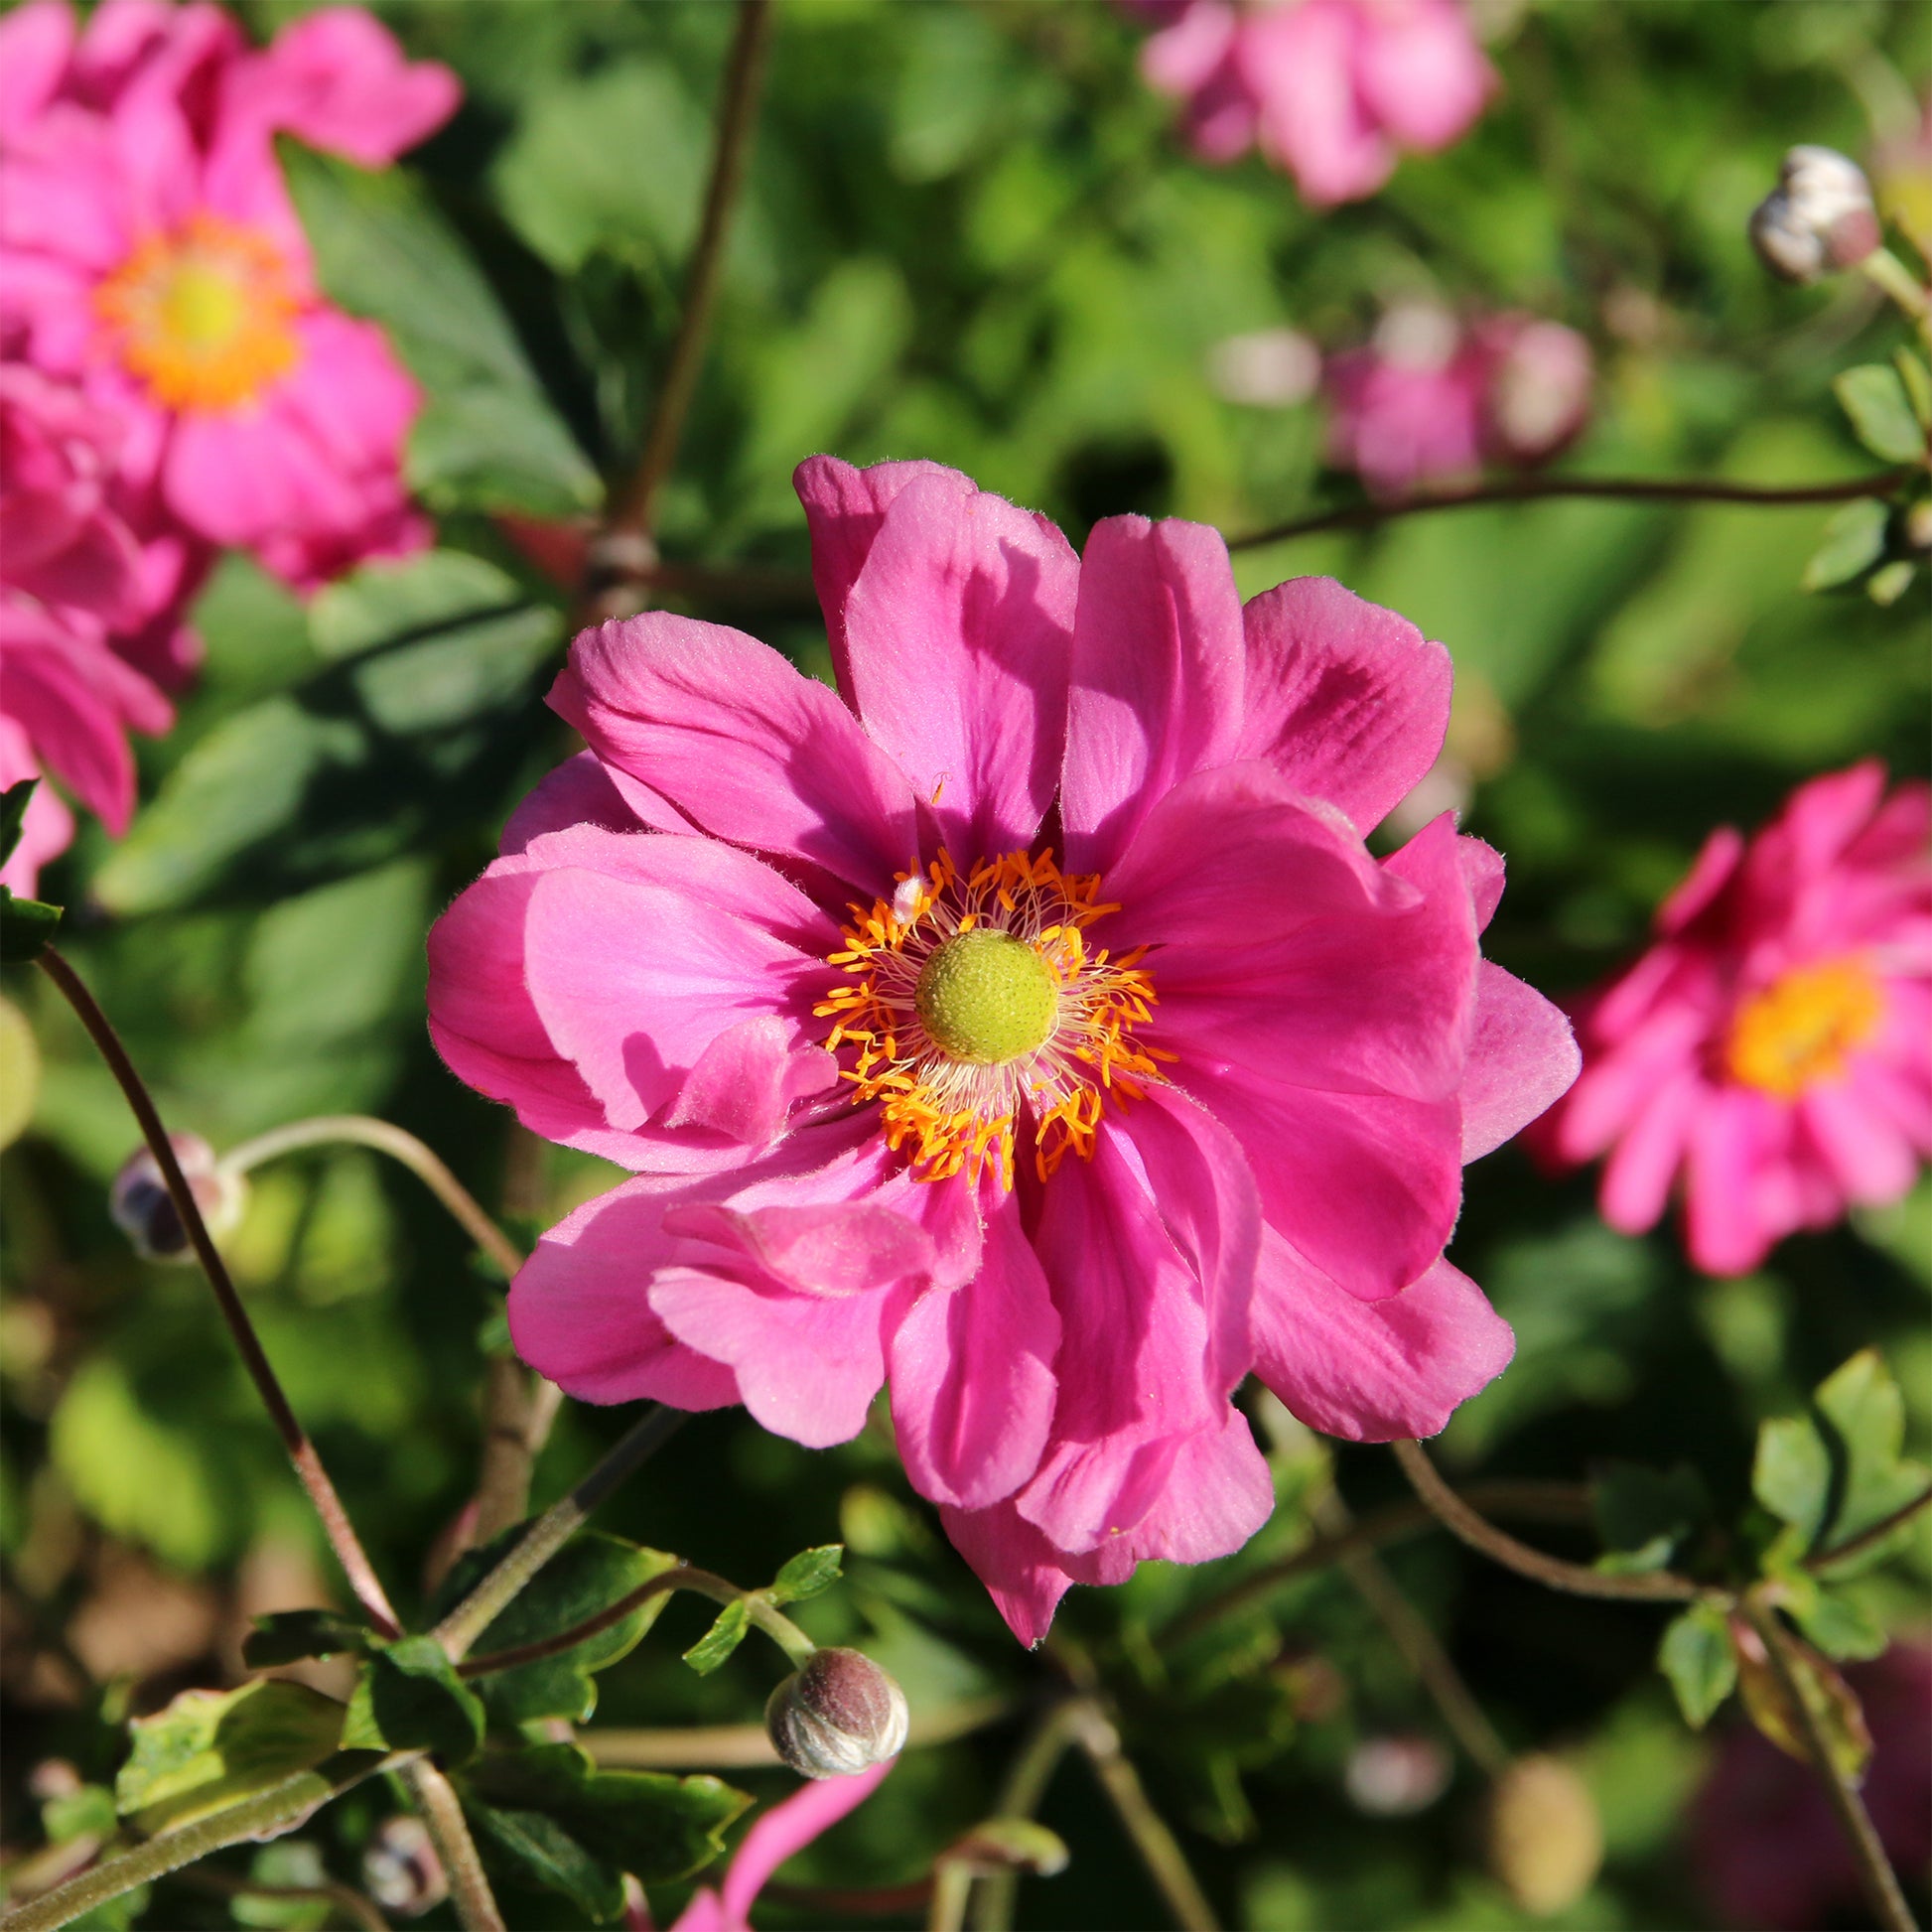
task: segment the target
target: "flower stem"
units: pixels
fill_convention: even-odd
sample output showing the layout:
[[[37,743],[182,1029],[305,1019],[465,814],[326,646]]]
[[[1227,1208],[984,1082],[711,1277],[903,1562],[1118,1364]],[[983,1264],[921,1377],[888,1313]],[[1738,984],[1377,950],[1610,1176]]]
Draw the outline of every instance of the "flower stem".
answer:
[[[1528,477],[1423,493],[1396,500],[1363,502],[1311,513],[1225,540],[1230,551],[1252,549],[1322,531],[1373,527],[1387,521],[1415,514],[1501,503],[1560,498],[1721,502],[1771,506],[1838,502],[1864,496],[1885,496],[1910,474],[1900,469],[1859,479],[1814,484],[1783,486],[1736,483],[1716,480],[1616,479],[1567,477]]]
[[[433,1632],[453,1660],[460,1662],[484,1628],[562,1547],[609,1493],[657,1449],[687,1419],[687,1413],[654,1404],[571,1492],[552,1506]]]
[[[1397,1440],[1389,1445],[1420,1497],[1457,1538],[1498,1563],[1548,1587],[1572,1594],[1621,1600],[1689,1601],[1707,1593],[1702,1586],[1665,1571],[1616,1576],[1551,1557],[1504,1533],[1475,1511],[1446,1483],[1418,1442]]]
[[[1076,1699],[1061,1698],[1040,1717],[1009,1768],[990,1817],[1030,1819],[1037,1809],[1064,1754],[1071,1745],[1079,1717]],[[972,1891],[970,1922],[976,1932],[1006,1932],[1012,1921],[1019,1874],[1002,1870],[980,1878]],[[927,1932],[958,1932],[967,1901],[955,1897],[951,1886],[936,1890]]]
[[[451,1898],[464,1932],[508,1932],[496,1903],[455,1791],[442,1771],[425,1757],[410,1765],[407,1775],[411,1791],[450,1885]]]
[[[780,1762],[761,1723],[704,1726],[632,1728],[628,1727],[589,1728],[578,1731],[577,1740],[602,1767],[659,1770],[736,1769],[772,1766]],[[913,1714],[905,1749],[939,1746],[1000,1723],[1015,1715],[1016,1701],[1004,1695],[992,1694]],[[474,1666],[466,1661],[465,1674]]]
[[[315,1116],[273,1129],[227,1150],[217,1165],[222,1172],[241,1175],[287,1153],[320,1145],[350,1144],[366,1147],[389,1156],[417,1175],[506,1280],[521,1268],[525,1258],[436,1153],[415,1135],[382,1119],[359,1115]]]
[[[185,1176],[152,1098],[104,1012],[60,952],[49,945],[37,961],[74,1011],[121,1087],[161,1173],[173,1204],[212,1290],[222,1315],[350,1587],[377,1628],[386,1636],[398,1636],[402,1627],[316,1450],[296,1417],[255,1332]]]
[[[1932,290],[1921,284],[1891,250],[1881,247],[1859,264],[1860,270],[1914,322],[1922,338],[1932,345]]]
[[[1795,1719],[1807,1750],[1856,1861],[1866,1896],[1885,1932],[1918,1932],[1915,1922],[1858,1789],[1836,1760],[1815,1710],[1800,1686],[1784,1630],[1767,1604],[1747,1593],[1738,1606],[1764,1644],[1771,1666]]]

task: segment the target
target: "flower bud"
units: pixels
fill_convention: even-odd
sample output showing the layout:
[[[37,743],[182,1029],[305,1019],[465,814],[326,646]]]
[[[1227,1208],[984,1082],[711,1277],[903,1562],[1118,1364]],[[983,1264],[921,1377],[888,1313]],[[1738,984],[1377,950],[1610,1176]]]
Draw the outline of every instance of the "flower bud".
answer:
[[[898,1753],[906,1741],[909,1715],[903,1694],[894,1679],[862,1653],[845,1647],[819,1648],[799,1670],[779,1684],[766,1705],[766,1729],[781,1760],[800,1775],[815,1779],[854,1775]]]
[[[1351,1752],[1344,1771],[1344,1787],[1350,1800],[1365,1814],[1383,1817],[1411,1816],[1426,1809],[1440,1797],[1449,1784],[1453,1767],[1448,1750],[1436,1740],[1416,1732],[1366,1737]]]
[[[1749,220],[1749,237],[1762,262],[1775,274],[1793,283],[1810,284],[1831,273],[1857,266],[1879,248],[1882,237],[1868,183],[1863,171],[1847,157],[1828,148],[1807,145],[1791,148],[1784,159],[1778,188],[1757,207]]]
[[[141,1255],[154,1261],[192,1262],[192,1246],[153,1154],[145,1146],[127,1160],[110,1188],[110,1213]],[[170,1137],[177,1160],[211,1234],[222,1233],[236,1223],[246,1198],[246,1183],[240,1176],[220,1172],[211,1146],[198,1135],[178,1132]]]
[[[362,1877],[365,1890],[383,1909],[413,1918],[428,1911],[448,1897],[447,1876],[423,1821],[412,1814],[391,1815],[376,1830],[362,1856]]]
[[[1525,1912],[1544,1917],[1565,1910],[1587,1891],[1599,1868],[1603,1850],[1601,1828],[1595,1804],[1579,1775],[1555,1756],[1537,1755],[1520,1758],[1499,1778],[1490,1795],[1486,1824],[1487,1860],[1491,1870]]]

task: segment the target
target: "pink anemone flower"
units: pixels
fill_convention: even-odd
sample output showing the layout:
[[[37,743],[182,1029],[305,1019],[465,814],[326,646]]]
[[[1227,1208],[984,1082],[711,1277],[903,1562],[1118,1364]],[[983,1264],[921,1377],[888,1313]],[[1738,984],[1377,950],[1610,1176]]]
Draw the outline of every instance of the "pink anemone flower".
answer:
[[[124,423],[124,486],[196,542],[247,548],[289,582],[307,589],[365,556],[400,554],[427,540],[400,480],[401,444],[420,404],[417,388],[374,327],[325,303],[272,145],[280,131],[371,166],[383,163],[436,128],[457,105],[457,81],[441,67],[405,64],[389,33],[359,8],[324,9],[288,26],[265,51],[247,48],[232,20],[211,5],[108,0],[79,32],[65,0],[33,0],[0,23],[0,336],[41,369],[77,382]]]
[[[1242,608],[1219,534],[1185,521],[1102,520],[1078,558],[1054,526],[929,462],[857,469],[821,456],[798,471],[839,691],[738,631],[655,613],[582,633],[549,702],[589,743],[518,809],[498,859],[431,933],[430,1027],[451,1069],[541,1133],[637,1171],[550,1232],[512,1287],[509,1321],[525,1359],[584,1399],[745,1407],[764,1426],[814,1448],[853,1437],[888,1379],[899,1456],[1024,1640],[1037,1638],[1070,1581],[1120,1581],[1145,1557],[1196,1562],[1235,1550],[1270,1513],[1270,1472],[1230,1395],[1252,1365],[1305,1421],[1350,1438],[1428,1435],[1509,1359],[1509,1330],[1442,1254],[1458,1213],[1461,1164],[1513,1135],[1574,1077],[1575,1046],[1557,1009],[1477,956],[1502,866],[1446,815],[1382,862],[1362,839],[1431,766],[1446,733],[1451,666],[1412,625],[1319,578],[1288,583]]]
[[[1205,160],[1227,163],[1257,144],[1266,158],[1292,174],[1305,201],[1318,207],[1371,196],[1388,179],[1400,150],[1437,151],[1458,139],[1480,114],[1496,83],[1493,70],[1479,50],[1460,0],[1128,0],[1135,10],[1163,23],[1143,49],[1142,71],[1152,87],[1184,99],[1188,139]]]
[[[751,1932],[749,1909],[763,1886],[785,1862],[816,1840],[871,1796],[898,1761],[894,1757],[854,1775],[811,1782],[758,1818],[738,1848],[720,1888],[700,1887],[673,1925],[670,1932]]]
[[[1656,1224],[1681,1176],[1687,1245],[1697,1267],[1720,1276],[1752,1270],[1784,1235],[1838,1221],[1850,1204],[1891,1202],[1907,1192],[1932,1142],[1932,786],[1912,781],[1887,791],[1883,766],[1870,760],[1799,786],[1774,821],[1748,842],[1728,826],[1712,834],[1688,876],[1657,911],[1654,943],[1630,968],[1577,1007],[1586,1066],[1570,1094],[1539,1130],[1538,1149],[1571,1166],[1606,1156],[1599,1204],[1611,1226],[1635,1234]]]

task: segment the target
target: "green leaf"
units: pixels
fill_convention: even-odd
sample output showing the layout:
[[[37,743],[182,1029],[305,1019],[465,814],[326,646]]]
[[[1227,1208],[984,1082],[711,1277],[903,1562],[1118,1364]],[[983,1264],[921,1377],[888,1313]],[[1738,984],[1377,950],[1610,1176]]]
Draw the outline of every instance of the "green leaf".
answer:
[[[1675,1617],[1663,1633],[1658,1655],[1658,1665],[1670,1683],[1685,1718],[1694,1728],[1702,1728],[1737,1683],[1737,1661],[1726,1618],[1716,1605],[1699,1602]]]
[[[1873,1744],[1858,1698],[1837,1668],[1811,1646],[1786,1634],[1787,1656],[1801,1696],[1818,1721],[1834,1763],[1852,1782],[1860,1781]],[[1736,1647],[1740,1697],[1750,1721],[1772,1742],[1801,1763],[1811,1763],[1800,1721],[1756,1631],[1742,1630]]]
[[[407,1636],[374,1652],[358,1677],[342,1734],[347,1748],[428,1749],[449,1765],[464,1763],[481,1744],[486,1723],[480,1699],[465,1685],[443,1647],[429,1635]]]
[[[12,857],[22,835],[26,811],[41,781],[38,777],[22,780],[0,791],[0,866]]]
[[[344,1707],[301,1684],[262,1679],[229,1693],[200,1690],[183,1693],[161,1712],[130,1724],[134,1750],[115,1780],[117,1810],[146,1834],[174,1828],[271,1786],[291,1774],[317,1766],[338,1750],[344,1726]]]
[[[1845,371],[1834,380],[1834,389],[1863,445],[1883,461],[1903,464],[1924,460],[1928,437],[1915,414],[1904,382],[1896,369],[1882,364],[1866,364]]]
[[[764,1593],[773,1604],[802,1600],[819,1593],[838,1581],[842,1574],[843,1545],[835,1544],[811,1548],[799,1553],[783,1565]]]
[[[1883,566],[1872,574],[1866,585],[1866,592],[1872,602],[1885,609],[1896,603],[1913,581],[1918,566],[1911,558],[1900,558]]]
[[[256,1670],[347,1652],[366,1654],[374,1635],[366,1625],[332,1610],[311,1608],[259,1615],[252,1619],[256,1627],[243,1639],[242,1656],[248,1668]]]
[[[750,1607],[747,1598],[739,1598],[725,1606],[704,1636],[683,1654],[683,1661],[700,1675],[710,1674],[726,1662],[750,1631]]]
[[[1823,1437],[1809,1417],[1771,1419],[1760,1426],[1752,1473],[1752,1493],[1773,1515],[1799,1529],[1808,1547],[1815,1541],[1826,1520],[1831,1505],[1832,1457]]]
[[[42,1807],[43,1828],[50,1844],[63,1844],[83,1835],[103,1839],[112,1835],[117,1828],[118,1816],[113,1793],[99,1784],[84,1784],[74,1791],[49,1800]]]
[[[1808,591],[1820,591],[1846,584],[1878,562],[1884,553],[1889,515],[1888,506],[1878,498],[1860,498],[1837,511],[1826,524],[1823,540],[1806,565],[1801,586]]]
[[[1853,1356],[1818,1387],[1814,1400],[1835,1457],[1843,1457],[1843,1480],[1826,1547],[1835,1546],[1863,1533],[1932,1486],[1932,1470],[1901,1457],[1904,1430],[1904,1403],[1899,1388],[1876,1349],[1865,1349]]]
[[[561,1892],[594,1918],[608,1921],[622,1908],[622,1871],[650,1884],[686,1876],[719,1856],[724,1831],[750,1805],[749,1797],[712,1777],[595,1770],[587,1753],[572,1744],[551,1744],[483,1756],[458,1780],[458,1788],[486,1864],[511,1881]]]
[[[0,884],[0,960],[9,963],[31,963],[52,940],[61,920],[63,908],[34,899],[16,897],[9,887]]]
[[[599,1532],[580,1533],[555,1556],[482,1633],[472,1651],[473,1658],[535,1642],[578,1625],[676,1565],[678,1559]],[[593,1715],[598,1697],[593,1673],[614,1664],[632,1649],[660,1613],[670,1592],[649,1597],[618,1622],[553,1657],[472,1680],[493,1721],[507,1727],[548,1718],[582,1724]],[[483,1550],[468,1553],[437,1593],[438,1611],[452,1607],[524,1533],[519,1525]]]
[[[1925,362],[1911,349],[1902,347],[1894,353],[1893,361],[1916,419],[1928,432],[1932,434],[1932,372],[1928,372]]]
[[[1661,1472],[1632,1462],[1610,1462],[1592,1480],[1592,1502],[1606,1554],[1598,1560],[1597,1568],[1620,1574],[1665,1568],[1709,1514],[1710,1498],[1700,1475],[1686,1463]]]
[[[287,179],[315,253],[322,285],[344,308],[382,324],[403,359],[422,384],[427,399],[411,435],[407,470],[412,487],[434,508],[517,509],[540,515],[562,515],[594,505],[600,496],[599,479],[546,397],[488,284],[419,182],[401,170],[361,171],[285,142],[282,153]]]
[[[1888,1633],[1861,1603],[1806,1577],[1811,1588],[1793,1592],[1787,1589],[1784,1607],[1814,1645],[1825,1654],[1839,1660],[1864,1660],[1878,1656],[1888,1647]]]
[[[229,1914],[236,1924],[279,1932],[319,1932],[338,1909],[328,1897],[277,1896],[267,1889],[259,1893],[238,1895],[229,1901]],[[298,1888],[311,1891],[328,1883],[330,1875],[319,1845],[307,1839],[282,1839],[263,1848],[251,1859],[248,1874],[251,1883],[267,1888]]]

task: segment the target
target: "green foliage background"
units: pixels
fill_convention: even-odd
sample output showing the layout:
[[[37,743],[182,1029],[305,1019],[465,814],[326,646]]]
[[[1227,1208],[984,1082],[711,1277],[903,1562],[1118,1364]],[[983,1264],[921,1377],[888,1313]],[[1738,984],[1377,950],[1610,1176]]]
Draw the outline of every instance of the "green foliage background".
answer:
[[[1126,508],[1255,529],[1348,489],[1321,472],[1319,407],[1244,408],[1214,394],[1206,358],[1227,336],[1286,325],[1338,345],[1405,293],[1548,313],[1588,334],[1599,356],[1598,409],[1575,468],[1815,482],[1870,469],[1831,398],[1831,377],[1904,339],[1862,287],[1774,285],[1744,247],[1743,221],[1797,139],[1860,152],[1932,56],[1908,0],[1622,0],[1487,8],[1504,93],[1467,140],[1403,168],[1379,198],[1317,216],[1258,161],[1213,171],[1188,158],[1134,70],[1139,31],[1102,4],[786,0],[717,329],[658,537],[672,560],[802,570],[807,547],[788,473],[804,454],[936,458],[1083,532]],[[243,560],[224,561],[198,612],[209,659],[173,737],[142,749],[144,810],[118,848],[90,827],[45,888],[71,905],[69,946],[176,1124],[223,1144],[310,1112],[369,1110],[411,1127],[496,1199],[506,1121],[440,1068],[422,1027],[423,933],[565,740],[536,701],[560,655],[564,602],[494,519],[586,513],[634,451],[675,322],[731,9],[714,4],[422,2],[380,8],[413,53],[459,69],[466,107],[406,168],[378,177],[291,152],[290,171],[330,293],[387,326],[430,397],[409,460],[442,547],[405,568],[370,569],[302,606]],[[1465,824],[1508,854],[1511,881],[1489,950],[1550,993],[1584,985],[1627,953],[1713,824],[1758,822],[1797,778],[1878,753],[1901,774],[1926,763],[1926,610],[1798,589],[1829,512],[1572,502],[1449,514],[1244,553],[1243,591],[1321,571],[1411,617],[1455,652],[1458,742],[1482,774]],[[7,1156],[0,1496],[7,1563],[8,1847],[36,1841],[26,1770],[51,1753],[109,1783],[122,1748],[107,1719],[237,1669],[226,1639],[95,1690],[66,1649],[126,1554],[225,1605],[274,1550],[326,1561],[198,1277],[137,1262],[105,1218],[104,1187],[134,1140],[121,1100],[68,1016],[27,973],[8,974],[46,1062],[31,1134]],[[1440,1450],[1451,1474],[1580,1477],[1605,1458],[1695,1465],[1729,1514],[1746,1498],[1754,1432],[1860,1347],[1878,1343],[1905,1390],[1913,1440],[1932,1427],[1932,1193],[1784,1247],[1743,1281],[1696,1278],[1669,1231],[1630,1241],[1594,1218],[1589,1179],[1553,1183],[1508,1150],[1474,1168],[1454,1255],[1517,1327],[1517,1363],[1455,1419]],[[1264,1928],[1500,1928],[1527,1922],[1482,1868],[1469,1834],[1473,1771],[1416,1818],[1375,1819],[1348,1804],[1339,1773],[1358,1737],[1437,1728],[1435,1716],[1343,1580],[1323,1574],[1180,1654],[1151,1636],[1177,1603],[1226,1580],[1150,1568],[1121,1591],[1075,1591],[1062,1616],[1124,1705],[1126,1744],[1229,1921]],[[263,1337],[400,1603],[420,1607],[422,1562],[475,1481],[478,1387],[499,1293],[407,1175],[344,1152],[293,1158],[261,1173],[231,1252]],[[754,1583],[806,1543],[847,1542],[848,1582],[799,1612],[815,1636],[863,1642],[924,1708],[1041,1685],[876,1438],[812,1455],[732,1412],[697,1421],[599,1519],[609,1528]],[[1684,1805],[1711,1747],[1685,1730],[1652,1664],[1662,1614],[1543,1593],[1435,1537],[1391,1557],[1510,1744],[1571,1751],[1604,1811],[1608,1863],[1564,1926],[1668,1928],[1708,1922],[1684,1859]],[[878,1799],[809,1859],[821,1880],[900,1882],[987,1808],[1018,1734],[1011,1723],[908,1759]],[[771,1680],[756,1647],[701,1680],[676,1660],[704,1625],[687,1600],[598,1686],[600,1725],[750,1721]],[[1022,1888],[1021,1924],[1110,1928],[1162,1921],[1085,1773],[1068,1767],[1043,1813],[1074,1851],[1068,1873]],[[821,674],[829,667],[816,609],[779,597],[675,606],[744,624]],[[1284,1504],[1246,1564],[1300,1536],[1328,1452],[1288,1433],[1276,1445]],[[1924,1628],[1932,1550],[1926,1541],[1859,1589],[1888,1627]],[[573,1406],[539,1468],[539,1502],[566,1487],[618,1425]],[[1400,1493],[1381,1451],[1337,1450],[1336,1479],[1358,1507]],[[317,1832],[339,1871],[388,1800],[358,1796]],[[149,1924],[230,1924],[224,1902],[171,1886]],[[611,1170],[556,1156],[555,1211],[609,1183]],[[1311,1658],[1340,1671],[1340,1707],[1309,1715]],[[244,8],[264,34],[297,9]]]

